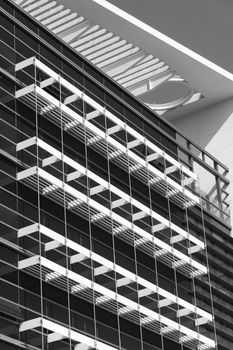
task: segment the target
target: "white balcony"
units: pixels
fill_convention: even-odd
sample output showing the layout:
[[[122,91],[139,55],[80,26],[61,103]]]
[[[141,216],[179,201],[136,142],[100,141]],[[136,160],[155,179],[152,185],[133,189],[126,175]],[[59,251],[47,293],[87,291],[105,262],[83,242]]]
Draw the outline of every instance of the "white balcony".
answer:
[[[90,349],[105,350],[117,350],[117,348],[109,345],[98,340],[96,340],[86,335],[63,326],[61,324],[48,320],[42,316],[37,318],[28,320],[21,323],[19,327],[19,332],[25,332],[30,330],[31,331],[38,328],[42,328],[51,332],[47,334],[47,342],[48,344],[60,341],[60,340],[65,339],[70,340],[75,343],[74,350],[86,350]]]
[[[194,318],[205,320],[205,322],[210,322],[214,319],[211,314],[165,290],[141,277],[136,275],[119,265],[112,262],[98,254],[91,251],[85,247],[75,242],[40,224],[37,223],[24,227],[18,230],[18,238],[29,237],[35,233],[39,232],[46,237],[50,239],[44,246],[45,253],[63,246],[67,246],[73,252],[70,256],[70,263],[71,265],[82,262],[88,259],[92,259],[97,264],[101,265],[95,269],[94,274],[95,275],[103,274],[110,271],[114,271],[122,277],[119,276],[116,282],[117,287],[127,285],[133,283],[138,283],[138,298],[153,294],[158,294],[160,300],[157,307],[163,307],[169,305],[172,307],[175,306],[174,310],[176,313],[176,304],[178,304],[180,310],[187,310],[188,314],[192,313],[197,316]],[[178,313],[176,317],[180,317]]]
[[[127,220],[121,216],[76,189],[40,168],[36,166],[17,173],[17,181],[24,181],[27,185],[36,190],[39,189],[41,194],[45,194],[57,202],[60,202],[63,206],[66,201],[66,206],[89,219],[91,215],[91,221],[112,234],[116,230],[118,230],[118,237],[123,240],[134,246],[137,243],[138,248],[162,261],[166,264],[178,270],[189,277],[202,275],[207,273],[207,268],[195,260],[154,236],[138,226],[134,223]],[[48,188],[53,189],[48,192]]]
[[[169,333],[174,340],[179,342],[186,337],[186,344],[195,349],[200,343],[210,349],[215,347],[215,342],[207,337],[161,315],[119,294],[70,270],[43,257],[37,255],[23,260],[19,261],[18,266],[19,270],[23,270],[30,274],[41,276],[41,275],[46,282],[50,282],[62,288],[66,288],[68,278],[69,282],[69,286],[74,293],[77,291],[81,297],[93,301],[93,296],[96,304],[102,299],[101,306],[113,313],[117,313],[121,316],[139,324],[143,323],[145,327],[151,327],[157,332],[163,332],[164,329],[170,329],[166,333],[169,337]],[[24,326],[21,327],[21,331],[28,329],[24,322]],[[150,322],[144,322],[145,318],[150,318]],[[27,323],[28,327],[31,326]]]
[[[23,98],[27,103],[37,107],[42,115],[56,123],[61,125],[60,115],[61,111],[63,115],[63,126],[65,131],[71,133],[76,137],[83,141],[85,130],[88,138],[87,142],[88,146],[93,148],[106,157],[118,164],[145,183],[153,187],[165,196],[170,198],[183,207],[187,207],[195,205],[199,203],[199,197],[185,187],[193,181],[197,180],[197,176],[191,171],[129,126],[109,111],[80,90],[61,77],[35,58],[31,58],[16,65],[16,71],[24,69],[31,65],[35,65],[36,68],[48,75],[48,79],[46,79],[38,86],[33,84],[22,89],[16,92],[16,98]],[[60,86],[71,93],[62,103],[46,92],[42,88],[49,86],[59,81]],[[76,99],[81,99],[92,108],[92,112],[87,113],[85,118],[66,105]],[[106,130],[102,130],[96,126],[96,118],[106,118],[110,121],[112,126]],[[161,158],[166,164],[166,169],[163,173],[150,163],[156,158]],[[129,141],[126,145],[122,145],[117,134],[122,131],[125,132]],[[137,152],[137,146],[143,145],[147,151],[148,156],[143,156]],[[181,181],[182,185],[170,175],[178,171],[181,175]]]
[[[123,206],[127,203],[135,207],[136,213],[132,215],[132,222],[149,217],[155,222],[151,228],[152,233],[163,231],[168,229],[168,238],[172,244],[188,239],[190,243],[195,244],[191,247],[187,248],[192,251],[198,251],[205,248],[205,244],[201,241],[178,226],[165,218],[140,202],[127,194],[110,183],[106,181],[99,176],[64,154],[54,148],[47,143],[36,137],[30,138],[17,144],[16,149],[17,152],[30,149],[34,146],[47,152],[48,156],[44,156],[42,160],[42,167],[45,167],[49,173],[49,166],[62,161],[71,168],[74,169],[70,173],[65,175],[68,183],[74,180],[78,180],[84,176],[96,183],[96,185],[89,189],[91,196],[110,190],[117,198],[111,202],[111,206],[112,210]],[[174,235],[171,239],[171,231],[172,231]],[[126,214],[130,216],[130,213]]]

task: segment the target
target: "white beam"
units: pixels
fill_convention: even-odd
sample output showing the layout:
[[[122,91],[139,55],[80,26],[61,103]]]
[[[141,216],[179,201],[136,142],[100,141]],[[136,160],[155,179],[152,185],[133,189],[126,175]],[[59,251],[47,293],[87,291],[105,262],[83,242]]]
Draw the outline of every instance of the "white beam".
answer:
[[[78,344],[74,346],[74,350],[88,350],[93,349],[93,348],[85,344],[81,343]]]
[[[158,301],[158,306],[159,308],[166,307],[174,303],[172,300],[168,299],[163,299]]]
[[[25,331],[40,327],[42,326],[42,321],[40,317],[30,320],[24,321],[20,324],[19,329],[19,331],[20,333]]]
[[[181,235],[177,235],[170,238],[170,244],[174,244],[184,240],[185,238],[185,237]]]
[[[16,146],[16,152],[20,151],[37,144],[37,137],[34,137],[27,139],[18,143]]]
[[[129,284],[133,282],[130,278],[126,277],[125,277],[118,279],[116,282],[116,287],[118,288]]]
[[[120,125],[116,125],[112,127],[111,126],[108,130],[107,128],[107,134],[110,135],[115,133],[121,130],[122,130],[122,126]]]
[[[153,153],[147,156],[146,157],[146,161],[149,162],[156,160],[162,157],[162,155],[157,153]]]
[[[45,166],[51,165],[57,162],[58,161],[60,160],[55,156],[51,156],[49,157],[48,157],[44,159],[43,159],[42,163],[42,167],[47,167]]]
[[[45,243],[45,248],[44,246],[45,251],[48,251],[53,250],[62,246],[64,244],[61,244],[61,243],[54,240],[55,241],[51,241],[47,243]]]
[[[61,334],[55,332],[53,333],[48,334],[47,339],[47,343],[51,343],[54,342],[59,341],[65,338],[65,336]]]
[[[139,212],[133,214],[132,217],[132,221],[135,221],[140,220],[145,217],[149,215],[147,213],[143,211],[139,211]]]
[[[56,81],[53,77],[49,77],[51,78],[48,78],[40,82],[40,88],[42,88],[42,89],[46,87],[55,83],[56,83]]]
[[[96,268],[94,268],[94,276],[96,276],[104,274],[110,271],[111,271],[111,269],[103,265],[104,266],[100,266]]]
[[[39,263],[40,263],[40,256],[33,256],[29,258],[27,258],[18,262],[18,266],[19,270],[27,268],[33,265],[35,265]]]
[[[64,105],[70,104],[80,99],[80,98],[77,94],[73,94],[65,98],[63,103],[66,104]]]
[[[151,289],[147,288],[145,288],[138,291],[138,297],[140,298],[150,295],[154,293]]]
[[[18,238],[20,238],[28,235],[35,232],[38,232],[40,228],[40,225],[37,223],[33,223],[35,224],[32,224],[26,227],[24,227],[18,230],[18,235],[17,233]]]
[[[179,309],[177,312],[177,316],[178,318],[189,315],[191,312],[192,311],[186,308],[182,308],[184,309]]]
[[[35,91],[36,87],[35,84],[30,84],[32,85],[29,85],[21,89],[16,91],[15,93],[15,97],[18,98],[22,97],[28,94],[30,94]]]
[[[16,72],[25,68],[29,66],[34,64],[35,62],[36,57],[32,57],[30,58],[29,58],[16,64],[15,65],[15,70]]]
[[[102,185],[97,185],[97,186],[90,188],[90,196],[92,196],[101,192],[105,191],[107,189]]]
[[[195,245],[196,246],[189,247],[188,250],[188,254],[193,254],[200,251],[201,249],[199,246]]]
[[[102,114],[99,110],[95,110],[95,111],[90,112],[86,114],[86,120],[90,120],[95,118]]]
[[[161,223],[159,224],[155,224],[157,225],[152,226],[152,233],[158,232],[163,230],[167,228],[167,226],[165,224]]]
[[[164,173],[167,175],[174,172],[178,170],[176,165],[173,165],[165,169]]]
[[[77,170],[73,172],[68,174],[66,178],[67,182],[74,180],[76,180],[76,179],[81,177],[85,175],[81,172]]]
[[[195,325],[198,326],[202,325],[209,322],[209,320],[207,318],[203,317],[199,318],[198,317],[195,321]]]
[[[129,149],[134,148],[141,144],[142,144],[141,140],[136,139],[127,143],[127,148]]]
[[[90,258],[90,253],[89,256],[88,256],[81,253],[77,253],[79,254],[72,255],[70,258],[70,264],[74,264],[85,260],[89,258]]]
[[[114,200],[111,204],[112,209],[117,208],[124,205],[128,203],[125,199],[121,198],[120,199]]]

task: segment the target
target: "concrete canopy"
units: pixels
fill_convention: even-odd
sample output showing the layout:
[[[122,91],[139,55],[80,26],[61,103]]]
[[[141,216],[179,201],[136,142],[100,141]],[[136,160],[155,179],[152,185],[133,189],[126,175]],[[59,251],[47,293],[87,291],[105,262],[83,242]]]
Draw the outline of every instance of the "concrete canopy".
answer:
[[[200,91],[205,98],[186,106],[181,109],[170,111],[171,116],[175,117],[177,113],[187,114],[187,110],[197,108],[203,108],[227,99],[233,97],[233,74],[207,59],[177,42],[169,37],[163,34],[151,26],[143,22],[124,11],[118,8],[109,2],[102,0],[79,0],[78,2],[74,0],[66,0],[66,6],[79,12],[90,20],[115,33],[143,49],[147,52],[157,55],[173,68],[177,73],[185,78],[196,90]],[[60,3],[65,3],[61,0],[59,0]]]

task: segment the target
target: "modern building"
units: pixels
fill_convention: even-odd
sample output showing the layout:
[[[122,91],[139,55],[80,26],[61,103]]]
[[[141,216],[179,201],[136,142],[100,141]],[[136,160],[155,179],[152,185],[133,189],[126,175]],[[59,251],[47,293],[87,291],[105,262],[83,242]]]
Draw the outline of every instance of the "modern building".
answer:
[[[228,205],[223,204],[229,182],[226,177],[228,168],[184,134],[157,112],[157,106],[141,100],[142,94],[153,92],[159,79],[181,81],[185,79],[165,68],[158,77],[155,69],[152,82],[133,81],[133,71],[127,71],[132,91],[81,53],[56,34],[62,33],[74,37],[73,23],[76,31],[88,28],[82,40],[92,31],[100,30],[91,21],[75,16],[57,26],[66,25],[53,33],[32,16],[52,17],[51,9],[64,21],[61,7],[46,1],[17,1],[1,0],[1,128],[1,206],[0,345],[3,350],[27,349],[32,350],[71,350],[104,349],[145,350],[230,349],[233,343],[231,302],[233,297],[231,289],[233,240],[230,236],[230,223]],[[205,98],[192,87],[187,97],[172,105],[178,111],[195,101]],[[124,63],[132,68],[131,54],[153,65],[156,58],[130,46],[133,51]],[[206,192],[207,186],[199,181],[202,175],[214,181],[215,195]],[[106,57],[101,61],[104,68],[119,69],[122,62],[117,60],[106,62]],[[91,1],[86,1],[86,7],[91,6]],[[145,74],[145,65],[139,68]]]

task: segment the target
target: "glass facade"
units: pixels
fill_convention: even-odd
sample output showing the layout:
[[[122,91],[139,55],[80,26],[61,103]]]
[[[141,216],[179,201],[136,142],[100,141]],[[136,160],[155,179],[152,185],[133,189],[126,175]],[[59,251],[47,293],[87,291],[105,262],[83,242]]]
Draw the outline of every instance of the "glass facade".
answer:
[[[1,217],[0,340],[4,349],[60,349],[64,350],[109,349],[179,350],[194,349],[203,350],[217,348],[217,344],[207,247],[210,227],[228,229],[228,214],[223,202],[223,195],[228,183],[225,177],[227,169],[121,88],[66,46],[9,1],[3,0],[1,12],[1,129]],[[214,178],[218,195],[215,203],[199,189],[198,176],[200,168]]]

